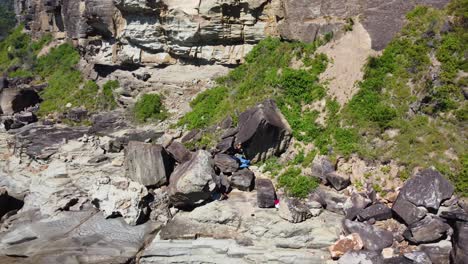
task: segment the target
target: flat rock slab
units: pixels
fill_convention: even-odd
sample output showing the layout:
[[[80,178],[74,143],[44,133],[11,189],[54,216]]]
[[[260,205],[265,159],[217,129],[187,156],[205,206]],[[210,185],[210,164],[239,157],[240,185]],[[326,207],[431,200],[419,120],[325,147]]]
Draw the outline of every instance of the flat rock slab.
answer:
[[[0,234],[0,255],[23,256],[28,258],[20,258],[17,260],[32,263],[46,263],[50,264],[69,263],[123,263],[135,255],[143,244],[146,235],[157,227],[146,224],[135,227],[127,226],[122,219],[105,219],[101,213],[92,210],[80,212],[64,212],[54,217],[44,219],[35,212],[26,212],[19,216],[16,224],[14,223],[10,230]]]

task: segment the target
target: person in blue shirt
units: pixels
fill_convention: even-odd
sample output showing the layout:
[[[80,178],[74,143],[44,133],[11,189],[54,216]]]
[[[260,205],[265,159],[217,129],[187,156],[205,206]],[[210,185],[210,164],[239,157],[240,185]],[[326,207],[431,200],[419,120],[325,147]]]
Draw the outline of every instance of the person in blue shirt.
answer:
[[[241,170],[242,169],[247,168],[249,167],[251,162],[241,153],[243,152],[241,143],[237,143],[239,144],[236,144],[234,148],[235,148],[236,154],[234,155],[239,161]]]

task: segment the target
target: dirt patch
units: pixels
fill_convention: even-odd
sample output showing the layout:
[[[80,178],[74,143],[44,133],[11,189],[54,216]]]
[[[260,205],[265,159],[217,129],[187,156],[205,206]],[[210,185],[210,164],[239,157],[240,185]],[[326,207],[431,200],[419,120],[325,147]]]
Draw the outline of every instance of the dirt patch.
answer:
[[[356,21],[352,31],[346,33],[342,37],[327,44],[319,48],[318,52],[326,54],[329,58],[331,62],[326,71],[320,76],[321,82],[328,82],[328,92],[330,96],[335,98],[342,105],[349,101],[358,89],[357,82],[361,80],[363,76],[363,69],[368,57],[378,55],[378,52],[374,51],[371,47],[372,42],[369,34],[364,28],[360,22],[355,19]]]

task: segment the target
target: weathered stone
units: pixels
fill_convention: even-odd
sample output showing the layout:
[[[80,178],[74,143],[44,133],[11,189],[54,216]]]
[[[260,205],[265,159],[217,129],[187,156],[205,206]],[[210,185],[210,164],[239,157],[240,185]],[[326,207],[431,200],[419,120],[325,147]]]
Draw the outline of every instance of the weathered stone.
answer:
[[[225,153],[231,150],[233,146],[234,141],[234,137],[228,137],[223,139],[216,145],[216,149],[221,153]]]
[[[366,198],[358,193],[353,193],[350,198],[347,199],[344,205],[344,209],[345,213],[347,219],[352,220],[365,208],[369,205],[371,204],[371,200]]]
[[[325,175],[327,180],[333,187],[334,188],[339,191],[347,187],[351,183],[349,175],[346,175],[335,172],[332,172]]]
[[[352,251],[350,251],[346,253],[338,260],[338,264],[378,264],[383,262],[382,258],[379,253],[372,251],[360,251],[356,252]]]
[[[387,206],[383,204],[375,204],[366,208],[359,213],[357,217],[358,217],[359,221],[366,221],[372,219],[374,219],[378,221],[388,219],[392,217],[392,210]]]
[[[426,209],[422,207],[418,207],[404,199],[403,196],[398,196],[397,200],[395,202],[392,207],[392,209],[407,225],[412,224],[423,218],[426,215],[427,211]]]
[[[80,122],[84,120],[88,117],[88,112],[86,109],[82,108],[74,108],[70,110],[69,110],[67,114],[66,113],[66,118],[74,122]]]
[[[393,241],[393,236],[391,232],[363,223],[351,221],[346,219],[343,223],[343,228],[348,234],[353,233],[358,233],[364,243],[364,249],[375,251],[379,251],[383,249],[392,245]]]
[[[327,183],[327,174],[331,173],[335,171],[335,167],[328,158],[327,156],[317,155],[314,159],[312,163],[312,175],[321,179],[323,183]]]
[[[450,264],[450,254],[452,250],[452,246],[451,242],[446,240],[443,240],[439,242],[434,244],[426,244],[420,245],[421,250],[427,254],[431,260],[433,264]]]
[[[405,232],[404,235],[406,239],[414,243],[426,243],[433,242],[443,237],[451,227],[447,224],[440,218],[436,216],[427,215],[425,218],[419,221],[408,226],[408,228]]]
[[[280,205],[279,214],[280,217],[292,223],[299,223],[304,221],[311,217],[312,217],[312,215],[308,207],[300,201],[296,199],[283,198]]]
[[[235,144],[241,144],[246,157],[253,162],[263,161],[274,155],[278,155],[285,151],[288,146],[292,136],[292,131],[288,123],[277,107],[273,100],[267,100],[262,103],[240,114],[238,123],[239,131],[236,137]]]
[[[220,153],[222,154],[219,154],[215,155],[214,160],[216,166],[221,172],[226,173],[231,173],[236,172],[239,168],[239,163],[237,159],[229,155]]]
[[[173,159],[168,154],[162,146],[139,142],[131,141],[127,146],[125,163],[127,168],[127,174],[129,178],[146,186],[160,186],[166,184],[168,181],[169,176],[172,172],[174,164]]]
[[[232,174],[230,183],[232,187],[243,191],[252,191],[254,187],[255,183],[255,176],[253,172],[248,169],[242,169]]]
[[[149,218],[150,220],[165,223],[173,217],[169,208],[169,196],[167,192],[167,188],[164,186],[161,188],[155,189],[155,190],[151,192],[152,196],[152,200],[149,204],[149,208],[151,211]]]
[[[109,160],[109,157],[105,155],[100,155],[96,156],[88,160],[88,163],[95,164],[101,163],[105,161]]]
[[[415,251],[416,252],[406,253],[405,252],[404,257],[412,261],[414,262],[412,263],[423,264],[432,264],[432,262],[429,257],[425,252]]]
[[[145,218],[143,199],[148,193],[146,188],[142,185],[136,182],[130,181],[126,178],[115,177],[113,178],[105,177],[98,180],[91,190],[92,202],[95,206],[95,207],[104,212],[105,216],[113,216],[116,214],[120,214],[129,225],[135,225],[141,223]]]
[[[310,195],[309,199],[319,202],[325,209],[339,214],[344,214],[344,209],[347,198],[345,195],[336,192],[332,190],[322,186],[320,186]]]
[[[437,210],[443,200],[449,199],[452,196],[454,189],[453,185],[437,171],[431,169],[427,169],[417,173],[412,178],[407,181],[401,190],[399,196],[400,196],[411,203],[417,206],[423,206],[429,209]]]
[[[335,259],[339,258],[349,251],[358,251],[362,249],[364,245],[363,242],[360,237],[356,232],[345,237],[340,238],[337,242],[329,247],[329,250],[332,258]]]
[[[257,206],[261,208],[273,208],[275,205],[274,200],[275,202],[276,196],[275,189],[272,182],[270,180],[266,179],[256,179],[255,186],[257,190]]]
[[[214,186],[210,186],[215,180],[214,162],[209,152],[202,150],[200,150],[193,154],[190,160],[177,166],[170,178],[169,189],[170,200],[173,205],[177,207],[193,207],[209,199]]]
[[[192,153],[188,150],[186,149],[184,145],[179,142],[175,141],[173,141],[166,149],[166,150],[177,162],[182,163],[187,161],[191,159]]]

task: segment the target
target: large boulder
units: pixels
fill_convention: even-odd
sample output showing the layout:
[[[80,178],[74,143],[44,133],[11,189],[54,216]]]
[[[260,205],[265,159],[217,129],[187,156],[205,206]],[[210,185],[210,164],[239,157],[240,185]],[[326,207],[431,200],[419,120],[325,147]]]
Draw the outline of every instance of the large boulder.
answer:
[[[239,163],[237,159],[229,155],[225,154],[219,154],[215,155],[214,160],[216,166],[221,172],[226,173],[231,173],[236,172],[239,168]]]
[[[258,207],[263,208],[273,208],[275,205],[274,201],[275,203],[276,196],[275,189],[273,183],[268,179],[256,179],[256,183],[255,184],[257,191],[257,203]]]
[[[441,238],[445,236],[448,230],[450,230],[450,226],[446,223],[439,217],[435,216],[427,215],[424,219],[408,226],[408,227],[404,234],[405,238],[410,241],[414,243],[427,243],[436,241]]]
[[[392,208],[395,213],[405,221],[407,225],[414,223],[425,216],[424,209],[417,207],[423,207],[429,210],[438,210],[442,201],[451,198],[454,191],[453,185],[437,171],[430,169],[426,169],[415,174],[412,178],[408,180],[402,188]]]
[[[441,242],[430,244],[424,244],[420,245],[421,250],[426,253],[434,264],[450,264],[450,254],[452,250],[452,244],[450,241],[446,240],[439,241]]]
[[[145,210],[146,210],[145,203],[143,202],[148,193],[147,189],[142,185],[126,178],[118,177],[108,178],[110,177],[104,177],[97,180],[96,184],[92,186],[91,192],[92,202],[94,206],[103,212],[106,217],[112,216],[121,215],[127,224],[132,225],[136,225],[141,223],[146,219]]]
[[[182,143],[175,141],[173,141],[166,149],[169,154],[179,163],[182,163],[187,161],[191,159],[192,154]]]
[[[284,198],[281,202],[280,208],[279,211],[279,216],[284,219],[292,223],[299,223],[304,221],[311,217],[312,217],[312,215],[309,209],[305,204],[300,201],[296,199],[294,199]]]
[[[209,152],[204,150],[200,150],[193,154],[190,160],[176,167],[170,178],[169,189],[170,200],[173,205],[177,207],[193,207],[205,201],[210,198],[211,191],[214,189],[216,176],[214,169],[214,162]]]
[[[252,191],[254,187],[255,183],[255,176],[253,172],[248,169],[243,169],[236,172],[231,176],[230,185],[234,188],[244,191]]]
[[[162,146],[146,143],[132,141],[128,144],[126,156],[126,162],[127,174],[129,178],[146,186],[160,186],[166,184],[174,166],[174,161],[165,150]]]
[[[357,222],[345,219],[343,223],[344,230],[347,234],[356,233],[360,236],[364,244],[364,249],[375,251],[380,251],[385,248],[391,246],[393,242],[393,234],[386,230],[364,223]]]
[[[254,162],[263,161],[274,155],[278,155],[285,151],[289,145],[292,135],[292,131],[288,123],[277,107],[273,100],[267,100],[262,103],[240,114],[238,124],[239,131],[236,138],[236,145],[241,144],[246,157]]]

